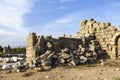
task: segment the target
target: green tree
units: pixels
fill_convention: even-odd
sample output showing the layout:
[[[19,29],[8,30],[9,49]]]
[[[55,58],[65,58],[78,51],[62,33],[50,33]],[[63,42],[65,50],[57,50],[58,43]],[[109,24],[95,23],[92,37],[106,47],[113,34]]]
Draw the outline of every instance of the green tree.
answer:
[[[3,48],[0,44],[0,52],[3,52]]]
[[[12,53],[14,54],[25,53],[26,52],[26,48],[24,47],[15,47],[17,48],[12,48]]]

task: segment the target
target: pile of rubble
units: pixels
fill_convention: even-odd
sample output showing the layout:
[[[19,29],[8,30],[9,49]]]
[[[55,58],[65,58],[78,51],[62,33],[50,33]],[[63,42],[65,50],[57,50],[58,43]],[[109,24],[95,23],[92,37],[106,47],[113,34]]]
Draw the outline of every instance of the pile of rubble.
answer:
[[[49,47],[47,51],[46,49],[46,52],[36,58],[35,65],[35,66],[40,68],[42,70],[49,70],[53,67],[54,67],[62,65],[70,65],[68,66],[74,65],[74,66],[88,63],[89,64],[96,62],[96,60],[98,60],[102,54],[102,57],[105,53],[101,48],[97,40],[94,39],[96,38],[88,37],[84,38],[86,37],[83,38],[84,43],[83,44],[79,44],[77,48],[73,50],[69,49],[70,48],[66,48],[62,49],[59,53],[55,53],[57,52],[51,50],[51,48],[52,46]]]
[[[4,70],[6,74],[7,73],[16,72],[21,72],[26,70],[27,68],[28,70],[28,65],[23,62],[17,61],[19,62],[13,63],[4,63],[0,65],[0,70]]]
[[[14,56],[11,54],[8,56],[1,56],[0,59],[0,70],[4,70],[6,72],[4,73],[9,73],[14,71],[15,72],[19,72],[25,70],[27,67],[28,69],[28,66],[25,62],[25,58],[24,57]]]

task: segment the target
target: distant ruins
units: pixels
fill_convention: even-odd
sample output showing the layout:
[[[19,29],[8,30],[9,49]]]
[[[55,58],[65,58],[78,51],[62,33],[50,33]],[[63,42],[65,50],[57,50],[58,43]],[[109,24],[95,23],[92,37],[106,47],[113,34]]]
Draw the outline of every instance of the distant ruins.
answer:
[[[8,44],[8,46],[3,48],[3,53],[6,54],[10,54],[12,50],[10,46]]]
[[[39,56],[42,65],[43,58],[48,57],[50,57],[50,53],[52,56],[52,54],[57,55],[57,59],[60,58],[60,62],[62,63],[69,62],[73,64],[77,64],[87,61],[91,62],[95,60],[100,57],[102,57],[102,53],[103,54],[107,53],[108,56],[113,59],[119,59],[120,57],[120,30],[113,26],[111,26],[111,23],[105,22],[97,22],[93,20],[95,19],[92,19],[88,20],[82,20],[80,23],[80,31],[78,32],[76,37],[68,36],[64,35],[64,36],[57,38],[59,39],[53,38],[51,37],[53,36],[46,36],[48,37],[41,36],[37,36],[36,33],[29,33],[29,35],[27,39],[26,49],[26,53],[27,59],[26,57],[27,62],[33,62],[33,63],[37,61]],[[52,58],[53,60],[53,57]]]

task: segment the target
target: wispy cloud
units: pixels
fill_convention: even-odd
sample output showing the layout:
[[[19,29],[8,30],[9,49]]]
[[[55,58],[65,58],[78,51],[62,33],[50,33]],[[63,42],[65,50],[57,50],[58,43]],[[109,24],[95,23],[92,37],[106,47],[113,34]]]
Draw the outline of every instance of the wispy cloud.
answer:
[[[30,11],[30,9],[34,3],[34,0],[2,0],[0,3],[0,36],[2,36],[2,42],[5,38],[6,37],[11,36],[11,38],[13,38],[17,36],[20,36],[20,41],[21,39],[23,42],[23,38],[21,38],[22,36],[26,36],[25,35],[28,31],[26,27],[24,25],[24,21],[23,16]],[[1,41],[0,39],[0,43],[2,43]],[[3,36],[4,34],[4,38]]]

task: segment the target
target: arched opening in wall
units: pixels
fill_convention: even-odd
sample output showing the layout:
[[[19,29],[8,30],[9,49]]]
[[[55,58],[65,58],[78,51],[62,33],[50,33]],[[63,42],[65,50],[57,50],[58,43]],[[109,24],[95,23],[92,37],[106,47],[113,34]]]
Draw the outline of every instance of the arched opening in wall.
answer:
[[[116,59],[120,59],[120,35],[118,36],[117,36],[115,40],[116,50],[116,55],[115,53]]]

